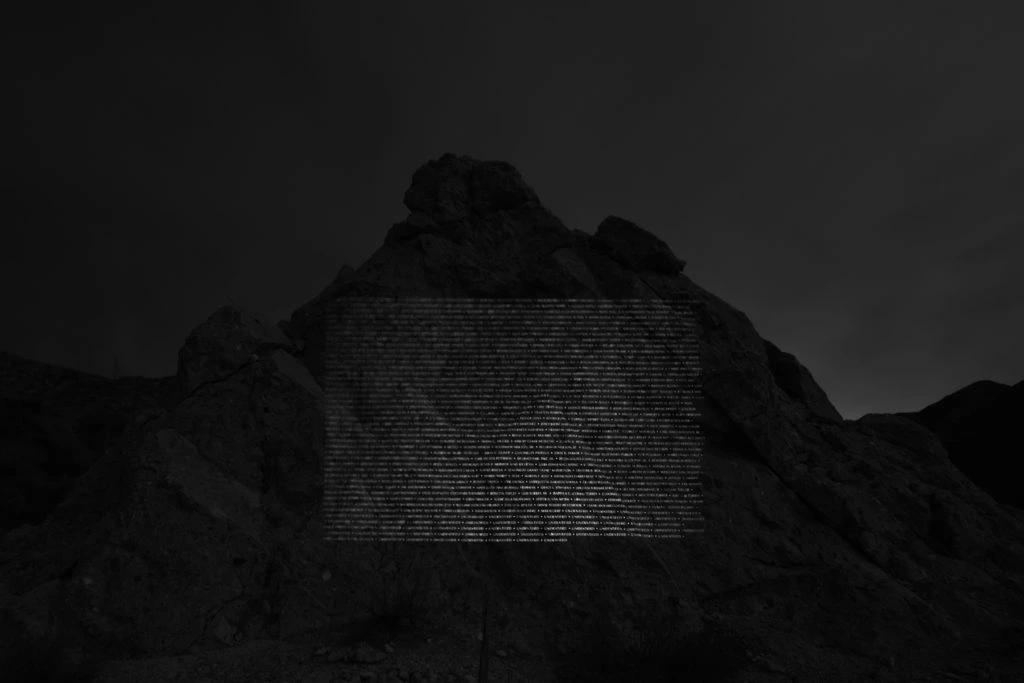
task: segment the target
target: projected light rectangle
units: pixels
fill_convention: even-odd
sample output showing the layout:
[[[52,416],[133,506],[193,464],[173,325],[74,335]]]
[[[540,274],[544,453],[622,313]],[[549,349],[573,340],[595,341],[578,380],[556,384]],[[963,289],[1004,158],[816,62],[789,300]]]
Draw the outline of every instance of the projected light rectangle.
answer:
[[[672,538],[703,531],[700,436],[696,406],[700,391],[698,345],[692,317],[687,301],[526,299],[352,298],[339,300],[327,316],[325,369],[327,454],[324,467],[324,524],[329,540],[561,541],[573,536],[617,536]]]

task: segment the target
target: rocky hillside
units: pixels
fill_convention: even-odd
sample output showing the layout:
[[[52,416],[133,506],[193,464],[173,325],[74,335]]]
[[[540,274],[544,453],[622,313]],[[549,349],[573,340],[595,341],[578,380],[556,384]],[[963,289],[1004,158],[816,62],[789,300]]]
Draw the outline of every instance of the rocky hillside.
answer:
[[[483,659],[493,680],[1019,681],[1024,661],[1024,511],[997,503],[955,467],[940,438],[910,418],[884,414],[845,422],[800,361],[761,338],[747,316],[687,278],[682,261],[656,236],[622,218],[609,217],[591,234],[564,226],[509,164],[446,155],[417,169],[404,199],[410,216],[391,228],[383,245],[359,268],[344,267],[322,293],[279,324],[231,306],[217,310],[193,330],[181,347],[175,378],[107,381],[3,357],[4,395],[3,466],[9,502],[0,554],[0,605],[11,630],[44,634],[70,659],[98,658],[103,680],[475,680]],[[324,438],[325,312],[332,302],[358,296],[689,299],[699,328],[706,532],[675,540],[576,538],[563,543],[433,544],[327,543],[322,524]],[[488,656],[480,657],[481,587],[486,588]]]
[[[1024,491],[1012,476],[1008,476],[1009,468],[1021,451],[1017,430],[1018,422],[1024,414],[1024,381],[1012,386],[989,381],[979,381],[965,387],[915,413],[910,413],[905,416],[933,431],[939,438],[955,466],[997,501],[1024,510]]]

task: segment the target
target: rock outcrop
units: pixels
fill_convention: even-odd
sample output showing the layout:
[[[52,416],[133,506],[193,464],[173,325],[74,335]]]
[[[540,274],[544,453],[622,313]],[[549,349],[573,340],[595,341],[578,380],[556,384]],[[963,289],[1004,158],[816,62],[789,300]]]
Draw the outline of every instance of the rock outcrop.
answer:
[[[688,631],[729,628],[749,654],[736,681],[1009,680],[1024,663],[1012,644],[1024,631],[1024,512],[995,502],[955,467],[940,439],[911,419],[883,414],[844,422],[803,365],[761,338],[747,316],[688,279],[682,262],[655,236],[622,218],[608,217],[593,235],[564,226],[509,164],[446,155],[418,170],[404,198],[411,215],[390,230],[382,247],[357,269],[345,268],[323,292],[278,326],[230,306],[219,310],[194,330],[181,349],[176,377],[135,382],[130,400],[105,409],[117,416],[113,430],[66,448],[78,478],[48,494],[61,500],[21,516],[0,545],[0,605],[29,629],[57,628],[65,639],[110,658],[146,658],[242,648],[257,642],[307,642],[326,628],[357,624],[390,599],[395,568],[415,563],[420,608],[451,630],[475,625],[475,570],[466,562],[467,548],[451,542],[394,548],[325,542],[321,525],[324,447],[325,310],[359,296],[511,297],[689,299],[699,328],[706,533],[678,540],[578,539],[559,544],[504,544],[489,555],[494,596],[509,606],[506,622],[487,636],[496,644],[527,641],[551,660],[580,646],[579,629],[591,619],[614,619],[624,633],[654,606],[669,605]],[[40,401],[38,386],[29,381],[5,386],[9,422],[18,444],[31,444],[44,423],[25,402]],[[9,466],[41,459],[39,446],[25,445],[3,452]],[[90,392],[120,394],[117,382],[90,378]],[[48,378],[47,406],[62,402]]]
[[[1012,386],[989,381],[979,381],[965,387],[915,413],[910,413],[905,416],[933,431],[944,445],[954,465],[976,484],[999,502],[1024,510],[1024,491],[1008,473],[1008,469],[1021,451],[1019,444],[1018,423],[1024,413],[1024,381]]]
[[[831,403],[823,389],[818,385],[809,371],[792,354],[781,351],[778,347],[766,340],[765,347],[771,372],[778,386],[794,400],[807,407],[810,412],[818,417],[834,422],[842,422],[843,418]]]
[[[90,468],[121,435],[132,420],[143,419],[152,412],[173,406],[177,399],[177,387],[172,379],[124,378],[115,380],[32,361],[0,351],[0,510],[0,534],[25,523],[40,524],[67,495],[78,477]]]

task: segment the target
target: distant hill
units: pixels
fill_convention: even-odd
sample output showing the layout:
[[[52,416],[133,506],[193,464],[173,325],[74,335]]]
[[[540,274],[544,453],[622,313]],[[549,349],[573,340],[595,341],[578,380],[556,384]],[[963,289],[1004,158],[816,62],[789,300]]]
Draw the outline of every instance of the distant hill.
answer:
[[[940,438],[955,466],[999,502],[1024,509],[1024,491],[1015,477],[1008,476],[1014,458],[1020,457],[1022,450],[1019,422],[1024,415],[1024,381],[1011,386],[987,380],[970,384],[916,413],[904,413],[905,416],[928,428]]]

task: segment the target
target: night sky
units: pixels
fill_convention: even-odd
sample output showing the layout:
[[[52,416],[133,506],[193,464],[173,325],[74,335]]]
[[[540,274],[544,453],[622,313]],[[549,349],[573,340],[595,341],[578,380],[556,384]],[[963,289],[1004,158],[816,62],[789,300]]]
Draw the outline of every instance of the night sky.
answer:
[[[30,2],[20,23],[7,19],[2,30],[23,124],[6,156],[15,173],[13,221],[3,240],[0,350],[109,376],[116,356],[120,375],[170,375],[187,333],[229,299],[280,320],[327,285],[344,263],[357,267],[381,245],[386,231],[408,213],[400,201],[417,166],[446,152],[511,162],[566,225],[589,232],[609,213],[628,218],[660,236],[687,262],[689,277],[751,316],[760,333],[807,364],[843,415],[916,410],[977,379],[1014,383],[1024,379],[1024,40],[1015,2],[709,0],[705,2],[341,2],[205,3],[178,0],[138,9],[139,3],[89,3],[77,14]]]

